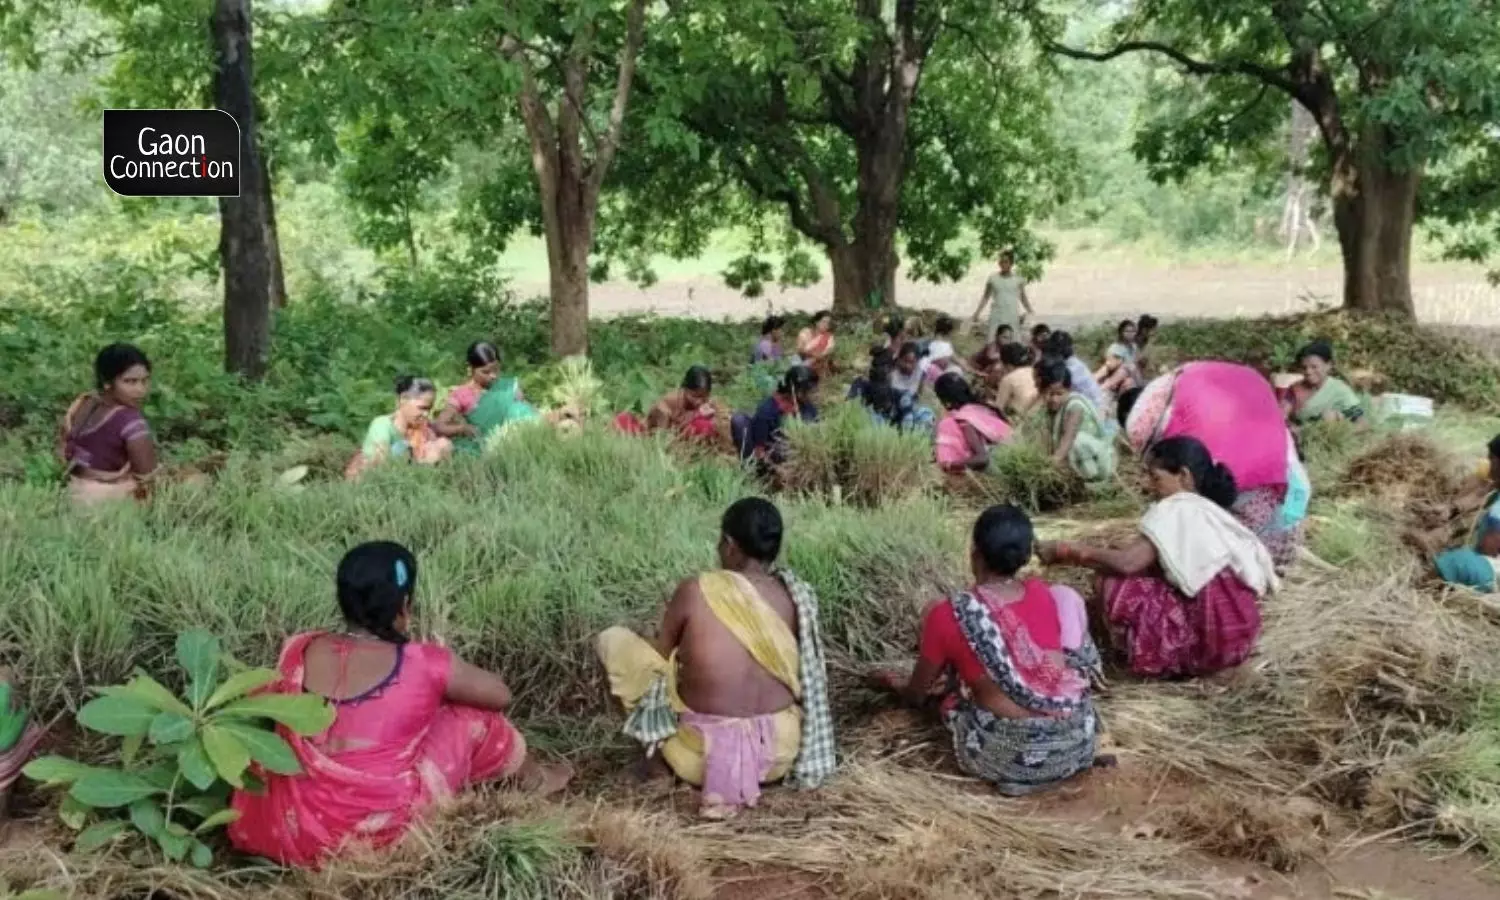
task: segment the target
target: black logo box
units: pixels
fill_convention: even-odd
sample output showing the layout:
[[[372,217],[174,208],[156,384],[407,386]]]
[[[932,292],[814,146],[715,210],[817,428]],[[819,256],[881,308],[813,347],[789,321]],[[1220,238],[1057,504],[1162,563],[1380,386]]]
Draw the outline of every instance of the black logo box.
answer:
[[[232,115],[220,109],[106,109],[103,113],[103,168],[106,184],[118,195],[145,197],[237,197],[240,193],[241,158],[240,127]]]

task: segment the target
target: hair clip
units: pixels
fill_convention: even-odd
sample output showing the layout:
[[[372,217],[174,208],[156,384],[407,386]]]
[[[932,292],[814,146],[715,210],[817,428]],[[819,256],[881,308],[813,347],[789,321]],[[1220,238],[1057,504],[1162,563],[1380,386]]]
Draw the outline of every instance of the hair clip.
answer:
[[[407,567],[402,559],[395,560],[394,569],[397,586],[403,588],[407,586],[409,575]]]

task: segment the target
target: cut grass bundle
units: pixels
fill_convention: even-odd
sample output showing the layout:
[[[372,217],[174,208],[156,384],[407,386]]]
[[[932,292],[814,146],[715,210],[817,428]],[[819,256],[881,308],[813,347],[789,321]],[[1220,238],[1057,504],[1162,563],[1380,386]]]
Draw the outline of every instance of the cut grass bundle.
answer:
[[[1001,503],[1011,503],[1033,513],[1054,510],[1087,500],[1091,496],[1088,486],[1067,468],[1056,464],[1040,443],[1029,439],[1023,434],[1006,444],[996,447],[992,454],[990,464],[985,472],[963,476],[961,489],[986,506]]]
[[[856,761],[830,787],[806,798],[781,792],[774,796],[754,831],[732,824],[704,825],[682,830],[680,837],[703,859],[721,865],[790,869],[832,881],[837,897],[967,900],[992,895],[1001,883],[1007,896],[1067,896],[1153,898],[1206,898],[1222,896],[1220,883],[1172,876],[1173,862],[1183,848],[1172,843],[1139,841],[1027,815],[1026,804],[1007,802],[977,784],[901,767],[891,762]]]
[[[1339,482],[1339,488],[1344,491],[1370,493],[1393,505],[1403,505],[1410,502],[1443,503],[1450,502],[1458,492],[1462,464],[1425,435],[1402,432],[1387,436],[1352,459]]]
[[[779,471],[782,486],[788,491],[837,497],[858,506],[871,507],[931,490],[938,483],[938,472],[932,456],[931,438],[925,434],[903,432],[875,422],[859,403],[831,404],[821,421],[812,424],[793,420],[786,425],[787,459]]]

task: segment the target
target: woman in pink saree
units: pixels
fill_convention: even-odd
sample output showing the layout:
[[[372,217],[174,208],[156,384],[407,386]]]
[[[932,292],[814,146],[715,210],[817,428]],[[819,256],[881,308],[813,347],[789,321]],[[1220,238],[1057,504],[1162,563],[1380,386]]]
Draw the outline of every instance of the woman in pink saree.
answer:
[[[955,373],[948,373],[939,378],[934,391],[947,412],[936,429],[935,455],[939,467],[946,472],[957,473],[969,470],[981,471],[987,468],[993,447],[1009,440],[1012,434],[1011,427],[997,410],[979,402],[962,376]]]
[[[349,629],[343,634],[312,632],[292,636],[284,646],[278,668],[282,677],[269,691],[324,695],[337,706],[335,722],[321,735],[304,739],[281,727],[277,733],[291,745],[304,771],[288,777],[256,769],[266,788],[263,792],[236,791],[231,804],[241,817],[228,828],[235,848],[288,865],[312,867],[348,846],[382,847],[399,839],[423,812],[474,783],[511,776],[546,794],[567,784],[567,770],[539,766],[527,757],[525,740],[502,713],[510,705],[511,693],[500,677],[464,663],[443,646],[407,639],[417,570],[414,556],[398,544],[377,541],[356,547],[343,558],[337,576],[339,604]]]
[[[1259,537],[1280,567],[1293,561],[1302,538],[1301,524],[1311,489],[1272,386],[1255,368],[1217,360],[1188,363],[1152,380],[1141,390],[1125,392],[1119,400],[1118,416],[1133,449],[1143,457],[1152,446],[1171,437],[1193,437],[1233,474],[1239,493],[1231,513]]]

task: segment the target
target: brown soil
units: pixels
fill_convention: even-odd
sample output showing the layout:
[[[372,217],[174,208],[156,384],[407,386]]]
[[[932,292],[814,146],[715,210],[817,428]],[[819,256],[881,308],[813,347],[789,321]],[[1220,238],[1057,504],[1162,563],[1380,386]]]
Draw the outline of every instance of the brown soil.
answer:
[[[1071,325],[1151,313],[1163,318],[1211,316],[1248,316],[1302,312],[1319,303],[1338,305],[1342,293],[1342,271],[1338,266],[1278,265],[1244,263],[1164,265],[1098,263],[1075,257],[1055,263],[1028,292],[1041,321]],[[613,282],[592,286],[590,301],[594,314],[603,316],[640,312],[712,318],[746,318],[764,314],[767,308],[808,311],[829,305],[831,282],[782,292],[773,289],[764,297],[750,301],[711,276],[662,281],[644,291],[626,283]],[[1483,268],[1453,264],[1416,266],[1413,276],[1413,292],[1419,318],[1428,323],[1453,326],[1500,325],[1500,290],[1487,284]],[[980,267],[955,285],[905,281],[898,286],[898,301],[905,307],[938,309],[964,316],[972,314],[989,270]],[[522,284],[523,292],[545,291],[545,284]]]

